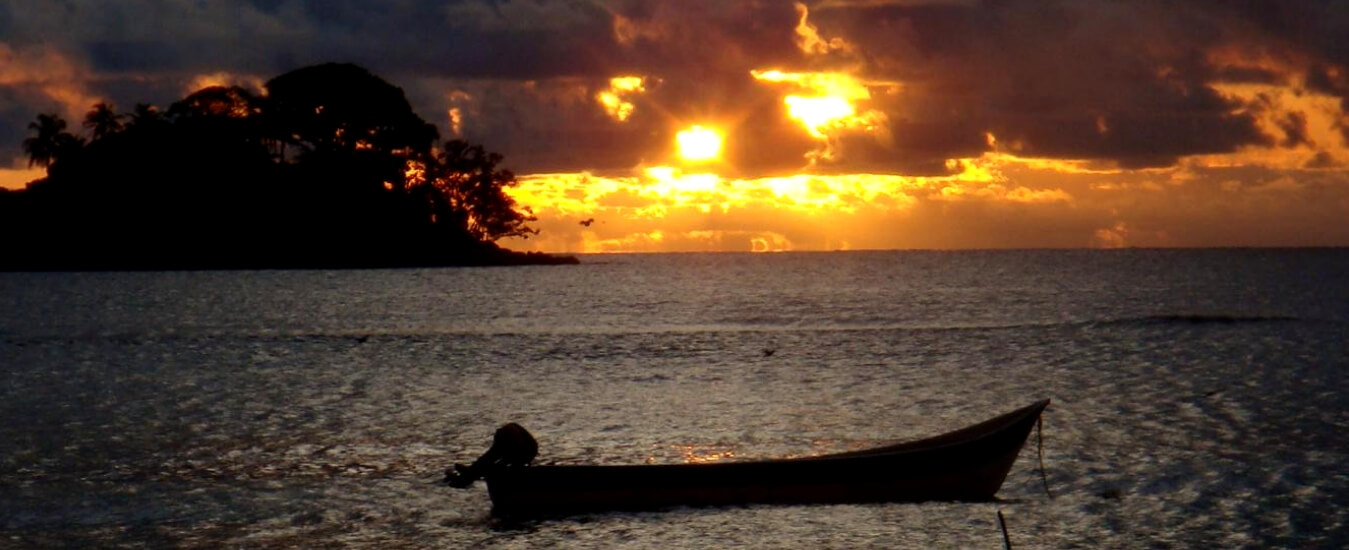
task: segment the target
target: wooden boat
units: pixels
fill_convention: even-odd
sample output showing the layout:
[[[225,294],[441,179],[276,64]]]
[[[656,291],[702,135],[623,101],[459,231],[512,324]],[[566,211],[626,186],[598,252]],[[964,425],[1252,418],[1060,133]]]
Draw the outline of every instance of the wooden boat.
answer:
[[[485,476],[495,515],[509,517],[554,516],[613,510],[644,510],[683,506],[714,506],[760,504],[796,504],[991,500],[1002,485],[1030,432],[1050,400],[1045,400],[966,428],[925,439],[852,452],[776,460],[690,464],[601,466],[583,465],[546,465],[496,468]]]

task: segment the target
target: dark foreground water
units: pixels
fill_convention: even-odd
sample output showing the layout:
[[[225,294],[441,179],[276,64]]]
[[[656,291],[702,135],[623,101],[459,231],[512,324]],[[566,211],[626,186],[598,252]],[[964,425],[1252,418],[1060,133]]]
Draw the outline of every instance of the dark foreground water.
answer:
[[[1343,547],[1349,544],[1349,380],[1349,250],[1202,250],[1172,251],[916,252],[590,256],[580,266],[372,271],[0,274],[0,547],[710,548],[1001,548],[1000,509],[1015,548]],[[838,451],[943,432],[1044,398],[1055,400],[1044,418],[1044,490],[1032,438],[995,502],[690,509],[514,524],[494,522],[484,488],[456,491],[437,484],[446,465],[475,458],[501,422],[519,421],[539,437],[544,462],[611,464],[770,457]]]

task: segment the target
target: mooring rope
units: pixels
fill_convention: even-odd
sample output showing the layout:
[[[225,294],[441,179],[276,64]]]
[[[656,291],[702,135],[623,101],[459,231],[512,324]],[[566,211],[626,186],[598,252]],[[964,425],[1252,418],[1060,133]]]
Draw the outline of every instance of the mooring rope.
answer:
[[[1039,464],[1039,468],[1044,489],[1048,498],[1054,498],[1049,488],[1046,471],[1044,467],[1042,426],[1043,428],[1043,410],[1041,416],[1037,416],[1036,430],[1037,436],[1037,453]],[[1004,547],[1005,550],[1012,550],[1012,545],[1004,516],[1001,509],[997,509],[996,513],[1003,537]]]
[[[1048,485],[1046,472],[1044,467],[1043,446],[1042,432],[1043,414],[1037,418],[1037,453],[1039,461],[1039,467],[1042,479],[1044,489],[1048,498],[1053,498]]]
[[[1005,550],[1012,550],[1012,546],[1003,514],[1001,510],[997,510],[997,515],[1002,532]]]

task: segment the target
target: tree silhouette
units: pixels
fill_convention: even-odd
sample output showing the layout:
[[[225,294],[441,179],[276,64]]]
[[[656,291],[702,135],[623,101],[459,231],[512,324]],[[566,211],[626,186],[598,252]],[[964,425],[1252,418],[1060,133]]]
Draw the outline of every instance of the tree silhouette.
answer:
[[[279,141],[272,136],[265,122],[265,100],[240,87],[213,86],[200,90],[171,105],[165,115],[182,132],[197,134],[194,139],[204,140],[220,145],[262,146],[269,151],[276,151]]]
[[[536,218],[513,202],[504,191],[517,183],[514,174],[499,167],[503,157],[462,141],[438,143],[438,131],[414,113],[402,90],[355,65],[328,64],[295,70],[268,81],[264,96],[239,87],[210,87],[192,93],[163,110],[142,102],[130,113],[119,116],[107,102],[94,105],[84,119],[94,138],[88,143],[66,131],[66,122],[55,114],[42,114],[28,127],[36,134],[23,142],[31,164],[47,167],[48,176],[0,200],[0,233],[32,235],[0,250],[0,269],[127,269],[269,267],[353,267],[527,263],[559,263],[550,256],[513,253],[497,247],[497,239],[537,234],[527,225]]]
[[[29,168],[37,164],[47,169],[58,160],[81,147],[84,143],[83,139],[65,131],[67,125],[66,121],[56,114],[39,114],[36,121],[29,123],[28,129],[36,132],[36,135],[25,139],[22,144],[24,151],[29,157]]]
[[[284,139],[306,152],[320,152],[368,150],[404,158],[426,153],[438,136],[437,130],[414,113],[402,90],[373,75],[363,68],[350,64],[329,63],[296,70],[274,78],[265,84],[268,93],[269,113],[278,128],[285,129]]]
[[[185,117],[205,117],[241,119],[257,116],[262,113],[262,100],[247,90],[237,86],[212,86],[200,90],[173,104],[168,111],[168,116],[177,119]]]
[[[123,121],[125,116],[115,112],[112,104],[101,102],[94,105],[91,110],[86,113],[83,126],[91,130],[92,139],[98,140],[121,131],[125,128]]]
[[[525,223],[536,220],[530,213],[517,211],[514,202],[503,190],[517,184],[514,173],[496,168],[503,158],[499,154],[486,152],[482,146],[470,144],[460,139],[444,142],[430,167],[431,184],[444,198],[444,207],[450,222],[479,240],[492,241],[507,237],[526,237],[537,234],[537,230],[530,229]]]
[[[138,103],[129,115],[129,122],[126,128],[144,128],[153,126],[163,121],[163,115],[155,105],[144,103]]]

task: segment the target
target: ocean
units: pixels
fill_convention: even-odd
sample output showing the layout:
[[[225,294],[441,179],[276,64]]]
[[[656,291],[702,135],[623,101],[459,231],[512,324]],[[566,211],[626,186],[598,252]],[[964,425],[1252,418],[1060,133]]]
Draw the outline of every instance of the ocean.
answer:
[[[1349,545],[1349,249],[1223,249],[586,255],[575,266],[327,271],[0,273],[0,548],[1002,548],[1001,511],[1013,548],[1342,548]],[[495,520],[483,485],[460,491],[439,484],[445,467],[477,458],[501,423],[519,422],[539,439],[541,463],[616,464],[755,459],[842,451],[933,435],[1044,399],[1053,400],[994,502],[807,506],[758,506],[598,514],[523,523]]]

